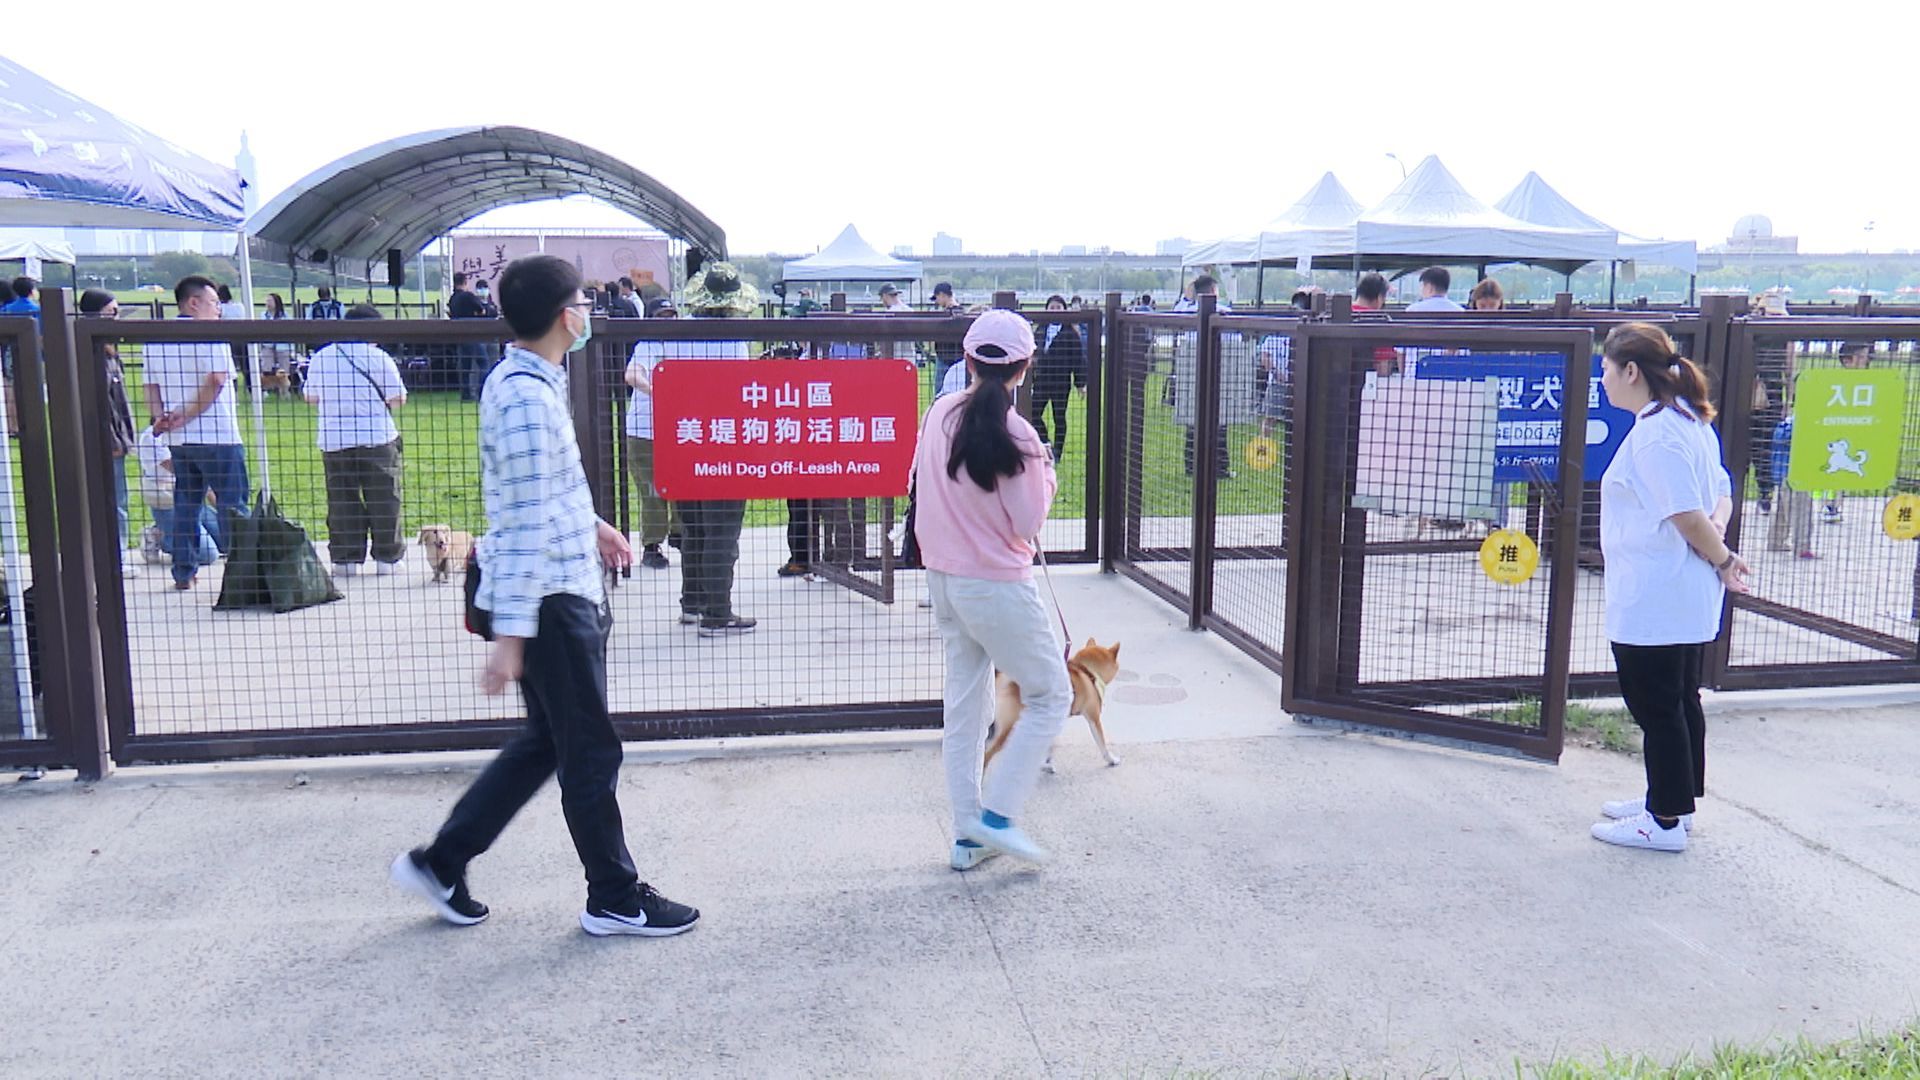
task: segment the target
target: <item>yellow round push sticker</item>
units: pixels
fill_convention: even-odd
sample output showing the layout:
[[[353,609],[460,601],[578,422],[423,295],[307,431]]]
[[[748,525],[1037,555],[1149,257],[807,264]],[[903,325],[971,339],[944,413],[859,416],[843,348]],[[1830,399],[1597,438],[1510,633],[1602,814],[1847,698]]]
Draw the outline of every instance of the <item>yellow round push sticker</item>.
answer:
[[[1262,435],[1249,440],[1245,448],[1244,455],[1248,467],[1257,471],[1268,471],[1278,463],[1278,444],[1272,439]]]
[[[1533,539],[1524,532],[1516,529],[1499,529],[1490,534],[1480,547],[1479,560],[1484,573],[1495,582],[1505,585],[1517,585],[1528,581],[1537,571],[1539,563],[1539,549]]]
[[[1883,513],[1883,529],[1888,536],[1898,542],[1920,538],[1920,496],[1912,493],[1901,493],[1890,499]]]

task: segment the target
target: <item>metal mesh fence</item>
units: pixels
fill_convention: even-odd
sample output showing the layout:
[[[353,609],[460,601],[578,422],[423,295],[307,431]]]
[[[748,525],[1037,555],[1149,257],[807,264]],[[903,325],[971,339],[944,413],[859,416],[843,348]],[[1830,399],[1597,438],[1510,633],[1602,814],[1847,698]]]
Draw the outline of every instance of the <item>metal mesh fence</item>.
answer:
[[[1220,361],[1220,416],[1229,467],[1215,490],[1211,609],[1214,619],[1248,636],[1271,661],[1282,650],[1287,599],[1286,584],[1287,503],[1294,404],[1293,330],[1298,320],[1225,318],[1215,323]]]
[[[1741,501],[1734,534],[1755,572],[1753,594],[1735,600],[1726,658],[1732,682],[1778,682],[1789,669],[1823,667],[1830,678],[1846,667],[1894,662],[1911,675],[1920,653],[1920,548],[1913,540],[1912,518],[1920,509],[1905,496],[1920,490],[1920,335],[1898,326],[1798,329],[1777,320],[1738,327],[1735,383],[1726,391],[1735,420],[1746,428],[1734,484]]]
[[[1119,355],[1109,367],[1117,379],[1117,452],[1110,466],[1119,471],[1120,499],[1124,522],[1121,549],[1114,554],[1117,567],[1182,607],[1189,603],[1195,535],[1194,466],[1230,471],[1227,449],[1217,446],[1212,453],[1196,453],[1194,408],[1198,321],[1195,317],[1123,313],[1119,320]]]

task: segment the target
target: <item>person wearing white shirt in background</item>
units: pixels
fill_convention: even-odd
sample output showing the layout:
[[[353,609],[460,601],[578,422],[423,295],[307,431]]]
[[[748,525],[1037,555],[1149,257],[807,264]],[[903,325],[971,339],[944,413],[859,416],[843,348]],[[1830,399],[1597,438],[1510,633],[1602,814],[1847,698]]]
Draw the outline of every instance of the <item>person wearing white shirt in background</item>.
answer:
[[[145,562],[157,564],[165,557],[174,557],[173,536],[175,506],[173,469],[170,452],[150,426],[136,434],[133,452],[140,465],[142,475],[140,490],[143,499],[156,523],[143,533],[142,554]],[[213,537],[218,515],[215,507],[203,501],[198,510],[193,536],[198,563],[210,563],[218,560],[219,555]]]
[[[313,354],[303,389],[306,401],[318,407],[317,444],[322,454],[328,504],[329,556],[336,576],[353,576],[371,553],[378,574],[393,574],[405,554],[405,539],[401,528],[403,445],[391,412],[405,403],[408,395],[395,361],[383,350],[369,343],[344,342],[327,345]],[[378,320],[379,310],[363,303],[346,312],[347,320]]]
[[[1465,310],[1463,306],[1448,297],[1451,279],[1449,271],[1439,266],[1432,266],[1423,270],[1419,277],[1422,298],[1408,305],[1406,310],[1411,313],[1439,311],[1457,312]]]
[[[153,342],[144,347],[145,395],[154,430],[170,448],[174,470],[176,506],[198,506],[211,491],[225,511],[245,515],[249,501],[249,476],[235,406],[233,383],[236,374],[229,344],[217,342]],[[196,515],[174,514],[174,588],[183,591],[192,588],[200,564]],[[183,319],[210,321],[221,319],[216,283],[201,275],[190,275],[177,282],[174,295]],[[224,515],[216,520],[215,541],[222,554],[228,549]]]
[[[1685,851],[1696,799],[1704,795],[1705,722],[1698,691],[1704,649],[1718,635],[1726,591],[1748,592],[1749,566],[1723,539],[1731,511],[1731,482],[1712,423],[1715,413],[1704,372],[1677,352],[1665,331],[1646,323],[1626,323],[1610,331],[1603,345],[1602,384],[1609,402],[1638,416],[1601,480],[1601,544],[1605,562],[1605,619],[1623,698],[1644,735],[1645,792],[1642,796],[1606,802],[1591,835],[1609,844],[1668,852]]]
[[[883,313],[891,315],[911,315],[914,311],[905,301],[901,291],[896,284],[888,283],[881,286],[880,295]],[[896,341],[889,346],[889,356],[894,359],[904,360],[919,366],[920,361],[917,346],[914,342]]]
[[[642,548],[641,565],[651,569],[667,569],[670,564],[660,545],[679,532],[679,520],[673,505],[660,497],[654,485],[654,444],[653,371],[664,357],[667,343],[643,340],[635,343],[624,377],[631,392],[625,419],[626,457],[629,473],[639,492]],[[678,319],[678,310],[670,299],[662,297],[647,301],[647,318]]]

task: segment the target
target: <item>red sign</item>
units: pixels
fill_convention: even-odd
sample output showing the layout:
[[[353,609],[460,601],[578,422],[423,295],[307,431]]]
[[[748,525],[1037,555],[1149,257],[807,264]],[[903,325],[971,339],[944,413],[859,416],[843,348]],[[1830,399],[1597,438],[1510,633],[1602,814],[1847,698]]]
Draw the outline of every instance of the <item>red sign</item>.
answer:
[[[912,363],[888,360],[808,361],[667,359],[654,370],[655,487],[661,496],[675,501],[880,497],[905,495],[915,446],[920,382]]]

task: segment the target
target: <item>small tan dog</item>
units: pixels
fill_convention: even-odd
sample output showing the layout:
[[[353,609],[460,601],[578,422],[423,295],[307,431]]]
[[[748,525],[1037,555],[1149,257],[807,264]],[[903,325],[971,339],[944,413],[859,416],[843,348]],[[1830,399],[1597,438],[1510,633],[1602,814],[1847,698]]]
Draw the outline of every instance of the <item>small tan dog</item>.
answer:
[[[418,544],[426,552],[434,583],[446,582],[453,571],[463,568],[469,554],[473,548],[473,538],[470,533],[454,530],[443,523],[423,526],[418,535]]]
[[[1120,765],[1120,760],[1108,747],[1102,723],[1102,714],[1107,688],[1117,675],[1120,643],[1102,647],[1090,637],[1086,644],[1066,663],[1073,696],[1069,716],[1085,716],[1098,747],[1110,767]],[[1005,675],[996,672],[994,735],[985,753],[985,762],[990,763],[1009,737],[1021,714],[1022,700],[1019,686]],[[1050,750],[1045,766],[1048,772],[1054,771]]]
[[[292,396],[292,387],[290,374],[284,370],[269,370],[260,372],[261,384],[264,392],[273,393],[280,396]]]

